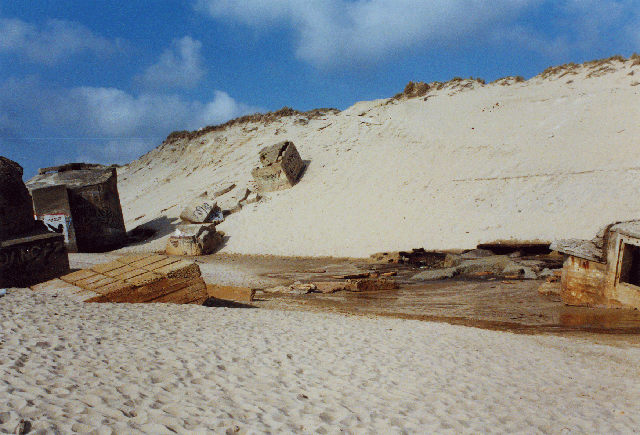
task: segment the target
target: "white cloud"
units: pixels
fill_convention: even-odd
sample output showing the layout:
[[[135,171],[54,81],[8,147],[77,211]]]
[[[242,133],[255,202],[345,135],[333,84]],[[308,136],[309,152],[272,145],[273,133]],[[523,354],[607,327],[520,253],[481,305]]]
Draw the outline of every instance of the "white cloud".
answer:
[[[144,73],[140,78],[144,83],[150,86],[159,86],[180,87],[189,88],[195,86],[204,77],[205,73],[201,51],[202,43],[187,36],[182,38],[173,40],[171,46],[162,53],[158,62],[148,67]]]
[[[135,96],[116,88],[81,87],[71,90],[66,101],[60,103],[60,107],[55,116],[59,119],[66,119],[67,123],[85,126],[96,134],[103,136],[132,137],[165,134],[173,130],[188,129],[196,129],[207,125],[220,123],[235,117],[254,112],[256,108],[237,102],[224,91],[215,91],[213,100],[205,103],[185,99],[176,95],[156,94],[144,94]]]
[[[72,55],[83,52],[92,52],[100,54],[109,54],[121,49],[124,41],[117,39],[112,41],[94,34],[90,29],[78,23],[62,20],[50,19],[40,28],[35,25],[19,19],[5,18],[0,18],[0,53],[13,53],[24,57],[33,62],[51,65]]]
[[[321,1],[278,0],[197,0],[196,8],[218,19],[228,19],[263,30],[273,27],[288,27],[293,31],[297,58],[317,66],[334,66],[353,62],[364,63],[375,63],[399,51],[445,44],[456,45],[483,41],[494,44],[508,43],[553,57],[558,57],[577,51],[586,56],[600,50],[606,52],[614,46],[623,53],[637,48],[640,37],[636,24],[640,23],[640,6],[638,0],[562,0],[554,2],[542,0],[494,0],[490,2],[473,0],[328,0]],[[520,19],[535,16],[531,12],[541,16],[528,24]]]
[[[222,91],[215,91],[214,99],[203,106],[200,111],[197,121],[201,126],[219,124],[227,120],[235,118],[242,115],[253,113],[260,111],[258,107],[253,107],[240,103],[236,101],[226,93]]]
[[[305,2],[294,0],[246,0],[241,2],[233,0],[198,0],[197,8],[205,11],[215,18],[230,18],[250,26],[261,27],[276,25],[292,26],[297,36],[296,56],[310,63],[323,66],[355,61],[360,62],[373,62],[398,50],[435,42],[454,42],[464,37],[482,32],[494,22],[514,17],[536,0],[494,0],[490,3],[471,0],[362,0],[358,1],[336,0]]]
[[[193,130],[209,125],[222,123],[230,119],[261,110],[239,102],[223,91],[215,91],[211,100],[201,102],[176,95],[147,93],[136,96],[117,88],[81,87],[69,89],[55,88],[33,76],[22,78],[9,78],[0,84],[0,153],[8,153],[28,147],[42,160],[42,156],[67,155],[66,159],[80,159],[102,163],[127,163],[156,146],[171,132],[177,130]]]
[[[73,161],[98,163],[107,164],[126,164],[138,158],[158,144],[151,139],[139,138],[131,139],[111,140],[98,144],[84,144],[77,147],[77,153]],[[68,157],[58,164],[68,161]]]

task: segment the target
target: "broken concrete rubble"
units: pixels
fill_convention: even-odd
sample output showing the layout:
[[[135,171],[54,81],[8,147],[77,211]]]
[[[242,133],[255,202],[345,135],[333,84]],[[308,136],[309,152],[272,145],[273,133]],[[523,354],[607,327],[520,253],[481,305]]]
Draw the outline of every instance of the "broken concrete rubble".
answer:
[[[172,255],[182,255],[191,256],[206,255],[211,253],[223,242],[223,234],[216,231],[214,224],[188,224],[184,223],[177,226],[175,231],[169,238],[166,249],[167,254]]]
[[[566,305],[578,305],[596,307],[625,307],[640,308],[640,220],[609,224],[593,240],[562,240],[552,243],[551,249],[565,254],[561,284],[561,296]]]
[[[348,279],[344,281],[334,281],[303,283],[298,281],[290,285],[284,285],[263,289],[264,292],[269,293],[304,294],[315,292],[322,293],[333,293],[339,291],[362,292],[388,290],[399,289],[398,285],[394,280],[390,279],[375,277],[368,277],[357,279]]]
[[[259,192],[266,192],[282,190],[292,187],[296,184],[305,166],[294,144],[289,141],[285,141],[262,149],[259,154],[262,167],[257,167],[252,170],[252,175],[256,183]]]
[[[240,302],[250,302],[254,300],[255,290],[245,287],[227,286],[212,284],[207,284],[207,295],[217,299]]]
[[[181,213],[180,218],[184,221],[194,224],[203,223],[220,222],[224,219],[222,215],[222,211],[213,197],[209,197],[205,194],[203,194],[188,203]]]
[[[412,276],[412,279],[422,281],[437,280],[451,278],[458,274],[459,272],[457,267],[448,267],[446,268],[440,269],[426,270]]]
[[[251,204],[258,202],[261,198],[261,196],[256,192],[250,192],[244,200],[240,201],[241,206],[243,206]]]
[[[483,256],[477,258],[463,259],[462,255],[452,254],[448,254],[443,263],[446,267],[427,270],[416,274],[411,278],[415,280],[434,280],[450,278],[457,276],[501,276],[511,279],[538,279],[537,272],[541,270],[540,265],[545,263],[541,260],[521,260],[515,261],[507,255],[499,255]]]
[[[423,248],[415,248],[410,251],[383,252],[372,254],[369,258],[374,262],[391,263],[410,264],[416,266],[423,266],[431,268],[438,267],[443,267],[443,264],[448,254],[447,252],[437,251],[428,251]]]
[[[217,198],[219,206],[224,216],[225,217],[236,212],[240,211],[242,207],[242,202],[250,195],[251,191],[245,186],[241,186],[234,189],[224,194]]]
[[[22,180],[23,171],[20,165],[7,158],[0,156],[0,287],[25,286],[50,279],[67,272],[69,268],[68,258],[63,235],[47,231],[42,222],[34,220],[32,200],[25,185]]]

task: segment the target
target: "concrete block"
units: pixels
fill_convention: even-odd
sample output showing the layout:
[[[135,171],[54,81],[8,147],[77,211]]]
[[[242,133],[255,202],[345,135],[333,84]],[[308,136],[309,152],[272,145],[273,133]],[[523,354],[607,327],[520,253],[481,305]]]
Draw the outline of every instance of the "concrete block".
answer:
[[[255,290],[245,287],[225,286],[219,285],[207,284],[207,293],[209,297],[213,297],[219,299],[241,302],[250,302],[254,300]]]
[[[65,236],[65,243],[69,252],[78,252],[75,230],[73,224],[71,208],[68,194],[66,186],[62,185],[55,185],[34,189],[31,192],[34,209],[37,219],[43,221],[49,231],[61,233]]]
[[[117,186],[117,174],[115,168],[96,165],[77,164],[46,169],[56,172],[41,173],[28,181],[27,186],[38,198],[35,204],[39,208],[35,211],[37,216],[49,214],[48,197],[55,200],[54,206],[69,210],[77,246],[78,252],[102,252],[119,247],[123,244],[126,238],[126,233]],[[63,189],[39,190],[56,186],[64,187],[69,198],[63,198]],[[68,207],[63,203],[68,202]]]
[[[412,276],[412,279],[422,281],[437,280],[451,278],[459,273],[457,267],[448,267],[448,268],[428,270],[419,273]]]
[[[201,195],[190,202],[183,210],[180,215],[180,217],[183,221],[196,224],[197,223],[204,223],[219,222],[223,220],[222,212],[216,201],[210,197]]]
[[[28,191],[22,180],[23,170],[21,166],[15,162],[0,155],[0,241],[16,237],[30,232],[34,227],[34,218],[32,201]]]
[[[180,224],[177,228],[175,233],[170,236],[167,242],[166,253],[169,255],[185,255],[189,256],[206,255],[212,253],[222,242],[222,235],[215,230],[215,226],[210,224]]]
[[[61,234],[51,233],[45,231],[38,234],[10,240],[0,241],[0,287],[24,287],[55,278],[69,272],[69,264],[67,252],[64,243],[64,239]]]
[[[304,168],[304,164],[297,150],[292,142],[283,142],[273,146],[264,148],[260,153],[260,160],[264,167],[258,167],[252,170],[252,175],[255,180],[259,192],[265,192],[281,190],[289,188],[296,184]]]

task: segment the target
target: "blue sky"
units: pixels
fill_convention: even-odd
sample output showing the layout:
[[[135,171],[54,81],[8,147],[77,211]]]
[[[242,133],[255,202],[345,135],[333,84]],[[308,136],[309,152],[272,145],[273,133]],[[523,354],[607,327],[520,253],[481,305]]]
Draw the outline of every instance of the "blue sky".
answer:
[[[627,56],[640,49],[640,0],[494,0],[488,1],[446,0],[170,0],[118,2],[110,0],[0,0],[0,154],[20,162],[28,179],[40,167],[75,161],[125,164],[161,143],[170,131],[196,128],[219,123],[250,112],[276,110],[286,105],[303,111],[322,106],[344,109],[357,101],[393,96],[410,80],[430,81],[473,76],[491,80],[508,75],[531,77],[550,65],[590,60],[620,54]]]

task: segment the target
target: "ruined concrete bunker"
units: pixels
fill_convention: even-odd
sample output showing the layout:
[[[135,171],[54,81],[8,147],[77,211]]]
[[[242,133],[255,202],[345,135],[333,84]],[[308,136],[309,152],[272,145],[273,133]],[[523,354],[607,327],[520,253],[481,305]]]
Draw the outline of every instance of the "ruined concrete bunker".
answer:
[[[568,305],[599,307],[619,307],[640,308],[640,221],[628,221],[612,224],[602,229],[593,240],[561,240],[553,243],[550,248],[565,254],[561,283],[561,298]]]
[[[20,165],[0,155],[0,287],[24,286],[50,279],[66,272],[69,268],[68,258],[62,235],[49,232],[45,229],[44,224],[34,219],[32,201],[27,189],[22,180],[23,170]]]
[[[26,183],[31,193],[36,217],[47,225],[50,230],[63,233],[69,250],[80,252],[102,252],[121,247],[127,238],[117,185],[117,174],[115,168],[98,165],[76,164],[70,164],[61,166],[41,169],[39,174]]]

